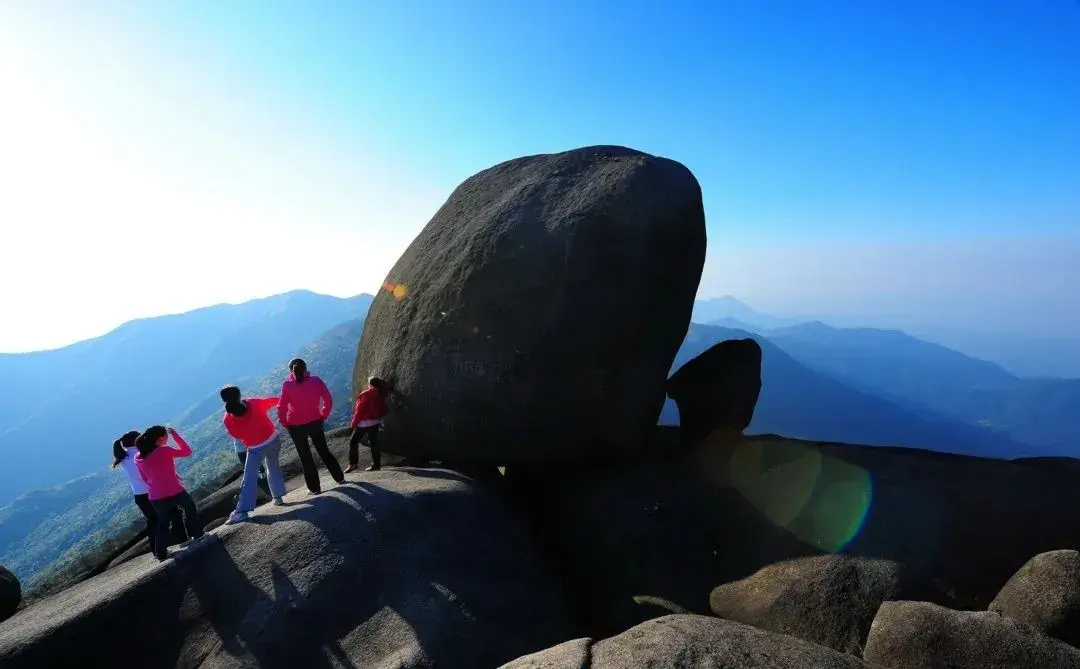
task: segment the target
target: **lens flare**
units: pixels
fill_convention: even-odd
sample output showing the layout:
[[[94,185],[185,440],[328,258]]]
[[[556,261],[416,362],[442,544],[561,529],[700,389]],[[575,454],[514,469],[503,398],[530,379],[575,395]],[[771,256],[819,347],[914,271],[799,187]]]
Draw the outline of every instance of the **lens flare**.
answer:
[[[873,496],[873,482],[868,472],[841,459],[824,455],[811,445],[792,441],[756,440],[749,438],[733,446],[728,468],[731,483],[755,508],[773,523],[788,530],[801,540],[829,552],[838,552],[847,546],[859,533],[871,507]]]
[[[384,282],[383,289],[390,293],[399,302],[403,300],[408,294],[408,289],[404,284],[388,282]]]

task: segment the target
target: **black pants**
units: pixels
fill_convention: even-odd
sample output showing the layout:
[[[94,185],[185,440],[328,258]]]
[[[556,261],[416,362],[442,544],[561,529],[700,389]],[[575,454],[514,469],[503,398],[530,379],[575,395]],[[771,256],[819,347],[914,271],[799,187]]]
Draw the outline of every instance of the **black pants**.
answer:
[[[134,501],[146,519],[146,534],[151,550],[153,550],[156,539],[158,516],[148,495],[145,493],[134,496]],[[183,515],[177,507],[170,513],[168,520],[174,534],[182,541],[188,538],[183,525]]]
[[[203,529],[196,506],[189,494],[186,491],[173,496],[151,502],[158,517],[155,540],[153,546],[154,555],[159,559],[165,559],[168,553],[169,516],[177,510],[181,510],[183,514],[183,521],[189,539],[198,539],[204,534]]]
[[[333,479],[339,483],[344,482],[344,474],[340,465],[329,449],[326,441],[323,420],[301,425],[288,427],[288,431],[293,441],[301,463],[307,487],[311,492],[320,492],[321,488],[319,475],[310,450],[309,439]]]
[[[374,426],[354,428],[349,445],[349,464],[352,466],[357,466],[359,457],[358,446],[366,438],[366,443],[371,452],[372,464],[375,469],[381,468],[381,452],[378,446],[378,437],[380,429],[380,425],[374,425]]]
[[[265,492],[271,499],[274,495],[271,493],[267,479],[265,469],[262,469],[259,474],[258,481],[259,488]],[[247,452],[245,448],[245,451],[236,453],[238,459],[242,467],[246,465]]]

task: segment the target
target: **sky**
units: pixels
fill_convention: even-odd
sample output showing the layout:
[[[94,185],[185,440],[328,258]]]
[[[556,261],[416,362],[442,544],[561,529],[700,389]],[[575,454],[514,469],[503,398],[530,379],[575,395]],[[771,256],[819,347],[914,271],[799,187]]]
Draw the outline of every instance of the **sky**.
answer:
[[[777,313],[840,313],[878,322],[916,322],[1080,337],[1080,3],[1076,0],[716,0],[712,2],[562,1],[511,3],[495,0],[363,2],[168,2],[0,0],[0,311],[10,325],[0,328],[0,352],[42,350],[104,333],[123,321],[302,288],[342,296],[375,291],[401,252],[462,179],[504,159],[595,144],[621,144],[682,161],[702,184],[710,245],[699,297],[734,294],[759,310]]]

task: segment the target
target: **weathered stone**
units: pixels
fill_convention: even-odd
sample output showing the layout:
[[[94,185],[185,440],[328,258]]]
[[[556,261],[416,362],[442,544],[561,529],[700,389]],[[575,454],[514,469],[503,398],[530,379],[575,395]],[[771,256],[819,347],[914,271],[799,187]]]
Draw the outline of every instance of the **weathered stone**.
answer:
[[[1046,633],[1075,646],[1080,646],[1080,553],[1074,550],[1058,550],[1037,555],[1025,564],[1006,584],[990,605],[989,610],[1029,624]]]
[[[768,632],[735,622],[697,615],[672,615],[648,621],[614,637],[595,642],[589,639],[577,639],[519,659],[506,665],[502,669],[636,669],[643,666],[652,669],[854,669],[864,669],[870,666],[859,659],[788,636]]]
[[[645,441],[662,408],[666,376],[687,329],[704,260],[706,239],[700,187],[691,172],[681,164],[622,147],[601,146],[511,160],[475,174],[457,188],[391,270],[367,317],[354,371],[355,387],[372,374],[388,380],[394,390],[380,445],[389,452],[449,461],[497,464],[550,461],[623,451]]]
[[[891,599],[914,599],[930,591],[929,586],[908,580],[902,565],[894,561],[838,555],[824,555],[788,560],[766,566],[747,578],[716,587],[710,597],[711,610],[718,616],[775,632],[786,634],[860,657],[870,626],[882,602]]]
[[[956,611],[925,602],[895,601],[883,603],[871,627],[864,652],[864,660],[891,669],[1075,669],[1080,667],[1080,650],[1043,634],[1030,625],[990,612]]]

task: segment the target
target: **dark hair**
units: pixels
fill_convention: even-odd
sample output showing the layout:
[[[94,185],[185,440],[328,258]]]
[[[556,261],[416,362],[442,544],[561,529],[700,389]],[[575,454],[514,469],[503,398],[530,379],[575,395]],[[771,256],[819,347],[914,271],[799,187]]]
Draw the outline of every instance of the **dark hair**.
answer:
[[[138,431],[129,431],[113,442],[113,449],[114,461],[110,468],[115,468],[126,458],[128,454],[126,449],[134,445],[136,440],[139,435]]]
[[[303,375],[296,376],[295,373],[297,367],[300,367],[306,370],[307,366],[306,362],[300,358],[296,358],[291,360],[288,366],[290,370],[294,375],[297,383],[302,383],[304,379]]]
[[[385,394],[389,391],[389,387],[386,381],[376,376],[371,376],[368,380],[368,385],[380,391],[380,393]]]
[[[218,393],[225,404],[225,411],[232,415],[241,416],[247,412],[247,406],[241,399],[242,395],[240,389],[234,385],[224,386]]]
[[[168,430],[163,426],[159,425],[155,425],[148,428],[136,438],[135,445],[143,457],[147,456],[157,447],[157,443],[160,438],[168,435]]]

